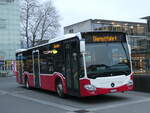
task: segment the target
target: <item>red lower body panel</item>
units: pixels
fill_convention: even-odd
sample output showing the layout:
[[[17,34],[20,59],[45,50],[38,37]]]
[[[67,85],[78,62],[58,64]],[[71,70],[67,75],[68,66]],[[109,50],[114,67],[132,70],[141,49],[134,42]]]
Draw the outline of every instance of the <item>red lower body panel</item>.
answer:
[[[118,92],[122,92],[126,91],[133,90],[133,85],[129,86],[128,85],[124,85],[119,87],[113,88],[96,88],[96,90],[94,91],[89,91],[84,88],[84,85],[89,84],[90,84],[90,81],[86,79],[82,80],[80,82],[80,96],[92,96],[104,94],[113,93]]]
[[[67,93],[67,89],[66,82],[63,76],[59,74],[55,73],[57,74],[49,75],[40,75],[39,78],[40,76],[39,80],[40,88],[46,90],[52,91],[56,91],[56,83],[55,83],[58,78],[61,80],[63,85],[65,95]],[[35,77],[34,75],[27,72],[24,72],[23,76],[22,74],[22,81],[24,81],[24,80],[27,76],[28,82],[30,87],[35,87]],[[20,80],[18,72],[15,72],[16,77],[16,81],[20,84],[22,84],[25,82],[21,82],[21,80]]]
[[[53,76],[40,75],[42,76],[40,76],[41,84],[41,88],[46,90],[55,91],[55,87],[54,84],[55,86],[55,81]]]
[[[28,79],[29,85],[30,87],[34,87],[35,86],[34,83],[34,76],[30,74],[29,76],[28,74]]]

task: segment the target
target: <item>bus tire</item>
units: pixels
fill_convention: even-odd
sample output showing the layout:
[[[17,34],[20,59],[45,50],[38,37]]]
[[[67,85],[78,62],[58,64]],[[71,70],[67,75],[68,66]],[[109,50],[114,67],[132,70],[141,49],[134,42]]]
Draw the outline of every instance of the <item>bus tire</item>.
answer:
[[[56,82],[56,91],[58,95],[59,96],[63,98],[64,97],[65,97],[63,89],[63,87],[62,83],[60,79],[59,78]]]
[[[30,88],[27,76],[25,79],[25,88],[29,89]]]

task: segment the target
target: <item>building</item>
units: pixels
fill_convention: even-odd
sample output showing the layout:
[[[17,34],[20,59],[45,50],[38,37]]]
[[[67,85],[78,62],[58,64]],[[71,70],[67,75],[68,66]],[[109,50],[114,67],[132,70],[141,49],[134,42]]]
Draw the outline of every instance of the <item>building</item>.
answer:
[[[0,0],[0,41],[0,70],[8,70],[6,69],[11,68],[12,61],[15,60],[15,51],[20,48],[20,17],[19,0]]]
[[[133,22],[121,21],[108,20],[96,19],[94,20],[91,19],[87,20],[74,24],[64,27],[64,34],[80,32],[93,31],[99,31],[97,30],[104,31],[115,31],[126,32],[128,34],[129,38],[129,43],[130,43],[132,48],[136,48],[138,46],[137,43],[138,40],[145,39],[146,37],[146,32],[147,26],[146,28],[146,23]]]
[[[137,62],[133,62],[136,64],[134,65],[140,68],[145,67],[146,71],[144,74],[140,74],[136,76],[134,76],[134,78],[135,90],[147,92],[150,92],[150,84],[149,86],[150,80],[150,16],[146,16],[148,17],[144,17],[141,19],[146,19],[147,21],[147,27],[146,34],[147,38],[143,40],[140,40],[138,43],[140,48],[137,48],[137,49],[133,51],[132,55],[136,56],[133,58],[137,58],[138,61],[139,59],[139,57],[143,59],[144,61],[145,59],[145,62],[139,61],[141,63],[137,64],[135,63]]]
[[[132,52],[132,58],[134,58],[134,63],[133,61],[134,65],[133,63],[135,69],[139,69],[135,72],[139,72],[139,73],[147,75],[148,74],[149,76],[150,72],[150,16],[146,16],[148,17],[144,17],[141,19],[146,19],[147,21],[145,32],[145,34],[146,38],[144,39],[138,40],[137,43],[138,47],[133,49]],[[143,71],[145,72],[142,72]]]
[[[143,36],[144,33],[145,35],[146,27],[145,29],[146,23],[133,22],[121,21],[108,20],[98,19],[93,19],[95,20],[90,19],[88,20],[87,20],[77,23],[64,27],[64,32],[65,34],[69,33],[80,32],[90,31],[97,30],[116,31],[121,31],[126,32],[130,35],[138,35]]]
[[[131,44],[132,54],[133,68],[135,72],[135,73],[140,74],[146,73],[150,68],[147,68],[149,63],[148,61],[149,61],[146,56],[146,49],[144,49],[143,46],[147,44],[147,42],[145,41],[147,37],[146,38],[147,24],[145,23],[136,22],[120,21],[109,20],[97,19],[93,19],[95,20],[90,19],[88,20],[87,20],[77,23],[64,27],[64,34],[80,32],[93,31],[113,31],[126,32],[128,36],[128,39],[130,46]],[[142,53],[138,53],[136,52],[140,52],[139,49],[141,50],[142,48],[143,48],[143,49]]]
[[[148,30],[147,28],[147,33],[150,34],[150,16],[146,16],[148,17],[144,17],[141,19],[146,19],[147,20],[147,24]]]

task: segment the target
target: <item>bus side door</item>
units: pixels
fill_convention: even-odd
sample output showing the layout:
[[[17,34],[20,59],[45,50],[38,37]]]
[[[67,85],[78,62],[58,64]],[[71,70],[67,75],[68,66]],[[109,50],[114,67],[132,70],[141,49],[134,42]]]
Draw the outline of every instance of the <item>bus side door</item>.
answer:
[[[79,94],[79,42],[77,38],[76,39],[72,39],[68,41],[65,41],[64,45],[65,49],[65,73],[67,84],[68,93],[75,96],[79,96],[80,92]]]
[[[32,53],[33,64],[33,68],[34,80],[35,86],[36,88],[40,88],[40,69],[39,56],[39,50],[34,50]]]

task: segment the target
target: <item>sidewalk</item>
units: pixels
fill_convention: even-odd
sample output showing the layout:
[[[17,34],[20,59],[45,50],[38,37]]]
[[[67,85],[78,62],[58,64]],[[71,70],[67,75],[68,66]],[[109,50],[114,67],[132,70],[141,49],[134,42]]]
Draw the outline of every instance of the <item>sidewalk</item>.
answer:
[[[0,71],[0,77],[7,77],[14,76],[12,71]]]

